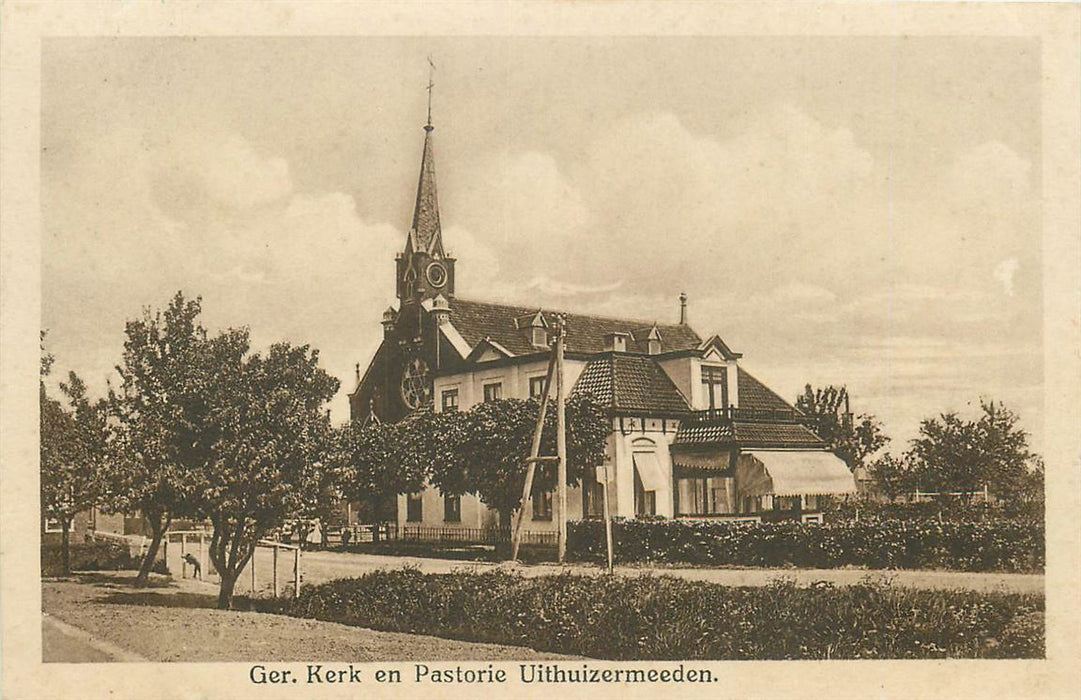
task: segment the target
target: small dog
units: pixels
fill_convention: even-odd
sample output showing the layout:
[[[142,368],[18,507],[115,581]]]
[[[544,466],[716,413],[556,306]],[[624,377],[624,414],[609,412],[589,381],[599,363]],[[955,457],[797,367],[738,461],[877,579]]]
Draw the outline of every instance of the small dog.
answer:
[[[189,553],[186,553],[183,558],[185,562],[192,566],[194,571],[194,578],[201,580],[201,565],[198,559]]]

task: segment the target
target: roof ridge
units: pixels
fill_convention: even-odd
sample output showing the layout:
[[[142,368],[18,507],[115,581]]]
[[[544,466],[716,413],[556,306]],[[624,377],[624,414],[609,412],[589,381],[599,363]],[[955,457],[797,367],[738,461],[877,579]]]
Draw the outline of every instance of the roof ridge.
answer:
[[[637,330],[647,329],[653,325],[660,327],[679,327],[686,328],[696,335],[700,336],[689,324],[669,323],[662,323],[655,321],[646,321],[640,318],[632,318],[612,316],[603,314],[576,312],[569,312],[557,309],[547,309],[539,307],[540,311],[556,314],[567,314],[579,316],[586,316],[599,319],[623,322],[633,324],[648,324]],[[460,295],[456,295],[455,300],[470,303],[486,304],[511,309],[532,309],[536,307],[465,298]]]

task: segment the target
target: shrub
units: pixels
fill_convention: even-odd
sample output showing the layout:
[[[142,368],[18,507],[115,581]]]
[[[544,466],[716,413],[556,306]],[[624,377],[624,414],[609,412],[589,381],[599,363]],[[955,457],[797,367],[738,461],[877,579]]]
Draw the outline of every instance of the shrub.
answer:
[[[998,521],[1008,521],[1016,523],[1042,526],[1044,522],[1044,504],[1040,502],[1012,502],[994,503],[972,502],[966,503],[958,499],[939,501],[885,503],[864,499],[847,500],[831,500],[824,510],[827,522],[896,520],[977,522]]]
[[[426,634],[471,641],[527,646],[535,649],[609,659],[1015,658],[1043,656],[1043,599],[1042,595],[907,589],[869,583],[839,588],[823,583],[804,588],[787,581],[763,587],[730,587],[663,576],[620,577],[564,575],[529,578],[506,572],[427,574],[408,569],[378,572],[303,588],[299,599],[254,601],[258,609],[382,630]]]
[[[1043,526],[1000,520],[966,522],[927,520],[907,520],[841,521],[822,524],[780,523],[745,523],[669,520],[656,522],[629,520],[612,524],[616,561],[722,566],[834,568],[844,566],[859,566],[877,569],[888,568],[1030,572],[1043,570],[1045,551]],[[578,561],[604,561],[606,554],[603,524],[595,521],[571,522],[568,528],[568,556]]]
[[[111,571],[131,569],[136,571],[141,563],[140,558],[131,556],[128,547],[114,542],[88,542],[86,543],[71,543],[69,547],[70,566],[73,571]],[[62,575],[62,554],[61,545],[57,543],[43,543],[41,547],[41,576],[46,577]],[[153,571],[165,574],[169,573],[164,561],[159,560],[154,564]]]

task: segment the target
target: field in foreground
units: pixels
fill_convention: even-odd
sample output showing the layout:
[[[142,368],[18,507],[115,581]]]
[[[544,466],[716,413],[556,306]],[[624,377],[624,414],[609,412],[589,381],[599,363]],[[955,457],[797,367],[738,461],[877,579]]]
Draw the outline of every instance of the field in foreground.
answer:
[[[156,577],[154,588],[138,591],[129,586],[135,572],[79,573],[70,581],[43,581],[43,612],[97,640],[152,661],[210,662],[215,661],[414,661],[542,659],[565,658],[555,654],[537,652],[527,648],[449,640],[429,636],[376,631],[327,622],[251,612],[213,610],[216,588],[189,581],[171,583]],[[46,624],[45,661],[107,661],[109,656],[80,639],[58,632],[57,627]]]

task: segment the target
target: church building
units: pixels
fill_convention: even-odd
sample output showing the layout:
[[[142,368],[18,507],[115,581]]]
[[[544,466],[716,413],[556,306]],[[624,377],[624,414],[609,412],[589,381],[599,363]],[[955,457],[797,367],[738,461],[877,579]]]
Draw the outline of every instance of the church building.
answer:
[[[650,516],[752,520],[787,518],[816,521],[821,495],[855,493],[855,480],[842,460],[829,453],[800,412],[748,372],[735,352],[717,335],[702,336],[687,323],[687,296],[679,294],[678,323],[614,318],[473,299],[458,295],[455,260],[446,253],[441,231],[433,153],[433,128],[430,118],[425,130],[421,167],[411,227],[394,267],[397,302],[382,313],[383,341],[350,394],[351,418],[396,422],[412,411],[430,405],[436,411],[466,410],[479,402],[536,396],[543,391],[555,316],[565,317],[565,392],[590,392],[608,408],[612,426],[607,445],[611,514],[628,518]],[[498,516],[473,496],[442,496],[436,488],[397,497],[398,529],[481,529],[497,526]],[[568,491],[568,520],[600,516],[603,485],[591,480]],[[526,505],[526,531],[554,531],[550,493]]]

